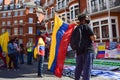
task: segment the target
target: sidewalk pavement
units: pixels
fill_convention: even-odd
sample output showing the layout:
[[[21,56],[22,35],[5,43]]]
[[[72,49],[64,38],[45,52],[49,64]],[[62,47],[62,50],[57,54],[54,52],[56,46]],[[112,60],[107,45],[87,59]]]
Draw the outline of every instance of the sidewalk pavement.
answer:
[[[47,64],[48,63],[44,64],[44,73],[45,73],[43,78],[38,78],[37,75],[37,62],[35,62],[31,65],[27,65],[26,63],[24,64],[19,64],[20,68],[20,69],[16,71],[12,70],[9,70],[5,68],[0,68],[0,80],[12,80],[10,79],[15,80],[75,80],[72,78],[64,76],[61,78],[57,78],[57,77],[52,74],[54,73],[51,73],[51,72],[47,70]],[[102,77],[92,77],[91,80],[108,80],[110,79],[106,79]]]

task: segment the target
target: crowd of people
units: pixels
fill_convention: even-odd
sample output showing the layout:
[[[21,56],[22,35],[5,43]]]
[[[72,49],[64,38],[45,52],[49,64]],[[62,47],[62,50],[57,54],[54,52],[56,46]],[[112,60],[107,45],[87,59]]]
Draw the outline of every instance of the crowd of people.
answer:
[[[25,63],[25,59],[26,57],[26,64],[28,65],[32,65],[32,63],[34,58],[33,54],[34,55],[35,42],[34,44],[32,41],[33,40],[28,40],[27,44],[25,45],[21,43],[19,43],[19,39],[17,37],[10,39],[10,41],[8,43],[8,48],[7,46],[8,50],[8,54],[9,60],[7,68],[8,66],[8,70],[12,69],[13,67],[16,71],[17,70],[19,69],[19,65],[22,64],[24,64]],[[46,43],[45,49],[44,53],[45,51],[44,56],[45,54],[45,59],[48,60],[49,47],[50,43],[49,41],[48,43],[48,39],[50,40],[50,38],[46,37],[49,38],[46,40],[45,44]],[[42,36],[38,35],[40,39],[40,37]],[[40,44],[40,42],[37,43]],[[44,34],[43,35],[44,37]]]

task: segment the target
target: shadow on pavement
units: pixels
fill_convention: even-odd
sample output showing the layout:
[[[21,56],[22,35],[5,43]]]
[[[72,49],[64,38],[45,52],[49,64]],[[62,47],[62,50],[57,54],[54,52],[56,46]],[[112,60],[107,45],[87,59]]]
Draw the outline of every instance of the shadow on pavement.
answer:
[[[9,70],[6,68],[0,68],[0,78],[10,78],[8,79],[13,78],[37,78],[37,62],[35,62],[31,65],[23,64],[19,64],[20,69],[15,71],[16,70],[11,69],[13,70]],[[51,73],[51,72],[47,70],[47,63],[45,63],[44,66],[44,75],[47,77],[52,77],[53,76],[54,77],[53,73]]]

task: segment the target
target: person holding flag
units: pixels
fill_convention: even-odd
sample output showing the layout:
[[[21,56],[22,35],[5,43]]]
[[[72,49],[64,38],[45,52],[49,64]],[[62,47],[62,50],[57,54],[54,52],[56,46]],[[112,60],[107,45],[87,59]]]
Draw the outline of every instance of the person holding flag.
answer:
[[[37,73],[38,77],[41,77],[42,79],[43,75],[43,65],[44,61],[45,49],[45,45],[44,36],[44,32],[40,32],[38,35],[38,40],[36,41],[38,41],[36,46],[37,52],[38,57],[37,55],[38,63],[38,75]],[[41,8],[43,7],[38,6],[40,7],[36,7],[36,14],[38,18],[39,23],[43,22],[42,21],[45,17],[45,13],[43,9]]]
[[[56,12],[55,16],[54,21],[54,26],[51,38],[51,43],[49,56],[48,65],[48,70],[49,70],[54,73],[54,75],[61,78],[62,77],[62,73],[64,65],[64,63],[66,56],[68,46],[70,41],[71,35],[73,31],[75,26],[77,25],[74,23],[69,24],[63,21],[58,17],[59,15],[58,16]]]

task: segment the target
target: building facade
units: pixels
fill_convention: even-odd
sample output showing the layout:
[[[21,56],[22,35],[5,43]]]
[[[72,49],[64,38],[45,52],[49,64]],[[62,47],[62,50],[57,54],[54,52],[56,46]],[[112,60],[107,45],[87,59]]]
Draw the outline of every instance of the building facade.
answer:
[[[119,38],[120,34],[120,0],[87,0],[87,11],[88,11],[91,18],[91,25],[97,37],[97,41],[100,42],[101,42],[110,41],[108,42],[115,41],[120,42],[120,36]]]
[[[45,25],[48,32],[51,33],[53,29],[54,23],[54,14],[57,13],[62,20],[68,23],[70,23],[74,21],[78,22],[77,17],[78,13],[82,13],[87,12],[90,17],[91,21],[91,27],[95,33],[97,37],[97,42],[103,42],[110,41],[108,42],[115,41],[120,42],[120,36],[119,38],[120,32],[120,27],[119,29],[120,23],[120,1],[118,0],[42,0],[41,2],[43,7],[45,8],[46,12]]]
[[[41,3],[44,8],[46,11],[45,26],[48,33],[51,33],[53,29],[54,25],[54,14],[56,13],[63,21],[67,23],[71,23],[75,21],[76,22],[78,22],[77,15],[85,10],[87,6],[86,3],[86,1],[84,0],[41,0]],[[81,6],[80,5],[80,4],[85,4]]]
[[[41,27],[40,26],[39,24],[36,24],[38,20],[37,19],[35,12],[36,12],[35,9],[36,8],[32,8],[29,6],[26,5],[32,0],[24,0],[24,4],[23,3],[22,0],[19,0],[19,3],[15,4],[10,3],[9,5],[5,5],[1,4],[0,17],[0,34],[5,33],[3,32],[8,31],[10,36],[10,38],[18,37],[20,43],[22,43],[26,44],[28,40],[32,40],[34,43],[36,40],[35,41],[36,37],[37,27]]]
[[[48,33],[52,33],[52,32],[54,25],[54,14],[56,13],[64,22],[69,23],[76,22],[78,23],[77,15],[80,13],[86,12],[87,11],[91,19],[91,27],[95,33],[97,37],[97,42],[101,42],[110,41],[108,42],[115,41],[120,42],[120,27],[119,29],[120,23],[120,1],[118,0],[41,0],[41,6],[45,9],[46,13],[45,21],[40,24],[36,24],[37,22],[37,18],[35,13],[35,9],[28,6],[26,6],[23,4],[22,0],[19,0],[19,4],[14,4],[16,5],[10,4],[9,6],[5,4],[3,8],[3,3],[2,5],[1,3],[2,7],[0,7],[1,11],[0,12],[0,34],[1,34],[6,31],[8,31],[10,35],[10,38],[14,37],[18,37],[21,43],[25,43],[30,39],[34,41],[35,41],[36,33],[40,30],[42,26],[45,26]],[[31,2],[31,0],[23,0],[26,2],[23,3],[26,3]],[[19,6],[23,5],[22,7]]]

